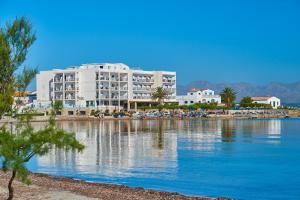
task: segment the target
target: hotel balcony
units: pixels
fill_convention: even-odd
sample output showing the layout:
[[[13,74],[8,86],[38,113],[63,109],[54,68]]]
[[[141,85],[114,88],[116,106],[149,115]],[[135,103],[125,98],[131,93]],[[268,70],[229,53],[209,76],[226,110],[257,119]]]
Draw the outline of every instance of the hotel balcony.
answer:
[[[55,89],[55,92],[62,92],[63,91],[63,87],[62,86],[60,87],[55,87],[54,91]]]
[[[176,83],[176,80],[174,79],[163,79],[163,83]]]
[[[63,75],[61,74],[56,74],[54,77],[54,82],[57,83],[62,83],[63,81]]]
[[[133,87],[133,90],[138,91],[147,91],[151,90],[151,87]]]
[[[70,100],[75,100],[75,94],[73,93],[67,93],[69,94],[65,94],[65,99]]]
[[[65,90],[68,91],[74,91],[75,89],[75,85],[73,84],[65,84]]]
[[[140,78],[133,78],[134,83],[135,82],[148,83],[154,83],[154,79],[150,79]]]
[[[75,75],[66,75],[65,77],[65,81],[68,82],[74,82],[75,80]]]

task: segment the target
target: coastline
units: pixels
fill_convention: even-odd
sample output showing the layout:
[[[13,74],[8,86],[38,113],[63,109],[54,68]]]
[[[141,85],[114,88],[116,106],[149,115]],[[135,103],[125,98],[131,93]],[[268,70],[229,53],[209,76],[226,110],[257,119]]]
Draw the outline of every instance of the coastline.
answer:
[[[57,176],[52,176],[40,173],[31,173],[29,178],[33,181],[31,185],[27,186],[17,181],[14,182],[15,192],[15,199],[23,200],[36,199],[54,199],[75,200],[79,199],[88,200],[96,199],[107,200],[119,199],[117,200],[146,200],[150,199],[155,200],[223,200],[228,200],[231,198],[220,197],[216,198],[208,197],[200,197],[188,196],[173,192],[167,192],[155,190],[150,190],[142,188],[135,188],[122,185],[99,183],[90,182]],[[6,196],[6,184],[9,179],[9,173],[5,173],[1,171],[0,174],[0,199],[4,199]]]
[[[103,118],[99,118],[91,116],[57,116],[56,119],[58,121],[92,121],[113,120],[209,120],[230,119],[274,119],[291,118],[295,118],[300,117],[300,112],[295,112],[297,113],[291,113],[287,115],[253,115],[247,116],[221,115],[212,115],[208,117],[198,117],[188,118],[190,117],[182,118],[175,117],[167,118],[161,117],[151,118],[136,119],[129,117],[115,118],[111,116],[108,116]],[[47,122],[49,118],[47,117],[49,116],[36,116],[30,121],[35,122]],[[0,124],[3,123],[12,123],[16,122],[16,119],[10,118],[4,118],[0,120]]]

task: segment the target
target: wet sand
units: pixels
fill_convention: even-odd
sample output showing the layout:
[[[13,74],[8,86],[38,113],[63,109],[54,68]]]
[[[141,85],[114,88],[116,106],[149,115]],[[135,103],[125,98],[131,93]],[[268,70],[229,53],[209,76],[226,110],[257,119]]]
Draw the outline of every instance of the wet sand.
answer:
[[[30,177],[32,181],[32,184],[28,186],[16,181],[14,182],[15,194],[15,200],[40,200],[44,199],[51,200],[92,200],[96,199],[107,200],[178,200],[211,200],[213,199],[224,200],[229,198],[219,198],[197,197],[192,197],[186,196],[176,193],[164,192],[152,190],[148,190],[141,188],[131,188],[126,186],[110,184],[106,184],[86,182],[67,178],[50,176],[43,174],[31,174]],[[6,173],[0,172],[0,199],[7,199],[7,190],[6,185],[9,179],[10,173]]]

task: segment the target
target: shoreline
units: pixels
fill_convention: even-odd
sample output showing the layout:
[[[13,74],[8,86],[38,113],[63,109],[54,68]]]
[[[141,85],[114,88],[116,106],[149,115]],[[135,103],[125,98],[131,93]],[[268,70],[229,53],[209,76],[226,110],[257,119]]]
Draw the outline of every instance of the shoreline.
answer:
[[[118,120],[180,120],[212,120],[233,119],[275,119],[292,118],[296,118],[300,117],[300,114],[291,114],[287,115],[267,115],[269,116],[263,115],[244,116],[224,115],[217,115],[208,117],[180,118],[175,117],[167,118],[162,117],[162,118],[156,117],[158,118],[149,118],[137,119],[129,117],[115,118],[110,116],[102,118],[100,118],[89,116],[60,116],[56,117],[56,121],[97,121]],[[35,122],[47,122],[49,118],[47,117],[49,116],[36,116],[30,121]],[[5,118],[0,120],[0,124],[3,123],[12,123],[16,122],[16,119],[9,118]]]
[[[168,192],[137,187],[129,187],[124,185],[90,182],[59,176],[55,176],[39,173],[31,173],[30,178],[33,184],[27,186],[17,181],[14,182],[15,192],[15,199],[25,200],[30,199],[56,199],[73,200],[82,199],[91,200],[93,199],[110,200],[116,199],[121,200],[146,200],[150,199],[155,200],[223,200],[228,200],[231,198],[219,197],[217,198],[201,196],[189,196],[174,192]],[[0,197],[1,199],[6,197],[6,184],[9,179],[9,173],[5,173],[1,171],[0,174]]]

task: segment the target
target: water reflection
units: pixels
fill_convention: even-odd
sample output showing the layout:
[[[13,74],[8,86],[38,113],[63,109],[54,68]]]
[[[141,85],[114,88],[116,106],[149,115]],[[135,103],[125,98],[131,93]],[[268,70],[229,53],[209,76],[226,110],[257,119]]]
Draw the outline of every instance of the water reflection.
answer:
[[[98,122],[64,122],[59,124],[60,127],[76,133],[76,137],[86,145],[86,148],[82,154],[78,154],[74,152],[65,152],[61,150],[53,150],[46,156],[38,158],[38,162],[40,166],[67,166],[77,171],[83,172],[104,174],[106,176],[118,176],[122,177],[131,176],[141,176],[150,172],[154,169],[164,171],[168,174],[177,169],[177,135],[173,132],[168,133],[164,132],[164,127],[170,129],[170,124],[159,121],[102,121]]]
[[[188,120],[184,121],[168,120],[134,120],[130,121],[114,120],[112,121],[105,121],[89,122],[85,121],[77,122],[73,121],[67,122],[62,122],[57,125],[63,128],[76,133],[76,137],[86,145],[86,149],[81,154],[54,149],[48,155],[37,158],[39,169],[46,171],[64,171],[72,173],[87,174],[91,176],[122,177],[161,177],[176,178],[176,174],[178,169],[178,151],[181,150],[216,153],[218,151],[232,151],[231,146],[219,146],[223,143],[244,142],[255,142],[255,139],[263,137],[270,138],[267,142],[275,142],[272,139],[280,138],[281,128],[281,120]]]

